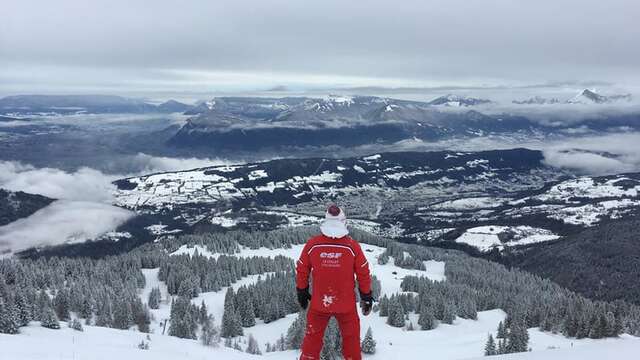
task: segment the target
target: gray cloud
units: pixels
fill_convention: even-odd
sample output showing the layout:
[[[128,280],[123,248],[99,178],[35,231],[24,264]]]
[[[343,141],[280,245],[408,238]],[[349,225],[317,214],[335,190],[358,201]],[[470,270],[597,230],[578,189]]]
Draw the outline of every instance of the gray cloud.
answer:
[[[66,243],[82,242],[88,239],[94,239],[107,232],[112,230],[133,216],[133,212],[106,204],[86,201],[79,201],[59,200],[28,217],[0,227],[0,254],[9,251],[15,252],[33,247]]]
[[[377,0],[364,3],[333,0],[306,2],[287,0],[261,1],[189,1],[161,0],[151,3],[120,0],[63,0],[52,2],[25,0],[5,3],[2,11],[12,15],[0,23],[0,79],[5,92],[21,89],[42,89],[43,85],[56,84],[59,91],[136,88],[149,91],[158,90],[265,89],[283,85],[289,88],[330,86],[494,86],[498,84],[534,84],[567,80],[586,81],[595,80],[638,85],[640,48],[633,45],[640,36],[637,20],[640,14],[640,4],[623,0],[600,1],[584,0],[517,2],[506,0],[469,1],[463,0],[409,0],[399,3]]]
[[[139,153],[127,161],[133,169],[137,169],[134,171],[139,174],[144,174],[156,172],[172,171],[192,169],[196,168],[231,164],[231,162],[226,160],[217,158],[213,159],[209,158],[183,158],[161,157],[152,156],[144,153]],[[234,161],[233,164],[238,164],[240,161]]]
[[[37,168],[17,162],[10,162],[0,161],[0,188],[42,195],[57,199],[102,202],[109,202],[111,198],[111,193],[114,187],[111,183],[117,177],[106,175],[99,171],[88,168],[82,168],[74,172],[67,172],[53,168]]]
[[[593,174],[597,175],[640,171],[640,133],[619,133],[600,136],[593,136],[553,142],[543,147],[546,162],[551,165],[576,171],[587,174]]]

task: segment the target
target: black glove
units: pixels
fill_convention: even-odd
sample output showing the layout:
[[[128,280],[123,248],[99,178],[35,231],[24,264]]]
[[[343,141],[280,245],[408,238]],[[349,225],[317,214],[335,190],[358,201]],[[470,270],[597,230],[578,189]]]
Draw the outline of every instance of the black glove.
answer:
[[[309,294],[308,287],[307,288],[301,289],[296,288],[297,292],[297,295],[298,301],[302,309],[306,309],[308,305],[309,300],[311,299],[311,295]]]
[[[367,316],[371,311],[373,303],[372,292],[365,294],[364,293],[360,293],[360,299],[361,297],[360,305],[363,315]]]

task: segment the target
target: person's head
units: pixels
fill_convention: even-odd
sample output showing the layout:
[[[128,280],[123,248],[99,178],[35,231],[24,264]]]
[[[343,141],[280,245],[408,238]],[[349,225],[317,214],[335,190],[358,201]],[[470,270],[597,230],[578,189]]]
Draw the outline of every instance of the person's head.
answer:
[[[346,224],[346,216],[344,212],[341,208],[334,204],[331,204],[328,208],[325,214],[325,218],[320,225],[320,229],[322,233],[326,236],[333,238],[340,238],[345,236],[349,233]]]

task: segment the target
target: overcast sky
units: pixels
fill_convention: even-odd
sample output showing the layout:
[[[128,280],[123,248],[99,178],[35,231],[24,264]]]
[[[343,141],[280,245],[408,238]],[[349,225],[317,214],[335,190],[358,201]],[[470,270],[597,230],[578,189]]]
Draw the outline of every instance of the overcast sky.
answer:
[[[532,1],[498,0],[307,1],[295,0],[149,0],[145,1],[127,0],[4,0],[2,4],[3,19],[0,23],[0,94],[48,92],[190,92],[263,90],[282,85],[290,89],[313,89],[367,86],[398,87],[481,86],[518,86],[555,83],[613,83],[623,88],[635,88],[640,81],[640,1],[544,0]]]

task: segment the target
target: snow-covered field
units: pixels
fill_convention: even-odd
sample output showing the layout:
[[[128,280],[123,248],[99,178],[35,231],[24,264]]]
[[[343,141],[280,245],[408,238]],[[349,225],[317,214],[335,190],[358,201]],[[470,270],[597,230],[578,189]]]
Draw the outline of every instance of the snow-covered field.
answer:
[[[469,229],[455,240],[456,242],[466,244],[475,247],[481,251],[485,252],[495,248],[502,250],[505,245],[520,245],[531,244],[558,239],[560,237],[547,230],[525,226],[518,226],[514,227],[502,226],[482,226]],[[513,238],[509,241],[504,243],[499,240],[499,235],[508,232],[512,232]]]
[[[162,299],[159,309],[151,310],[153,317],[149,338],[144,334],[132,331],[86,326],[83,333],[68,328],[64,322],[61,330],[44,329],[34,322],[28,327],[22,329],[19,335],[0,335],[0,359],[30,360],[87,359],[108,360],[151,359],[155,360],[248,359],[254,356],[224,347],[206,347],[193,340],[186,340],[163,335],[163,322],[169,318],[171,300],[164,283],[158,280],[158,269],[145,269],[146,286],[139,294],[145,302],[152,288],[160,287]],[[497,309],[478,313],[477,321],[457,318],[452,325],[440,324],[436,329],[428,331],[411,331],[386,325],[386,318],[374,313],[367,317],[361,316],[361,327],[362,337],[370,326],[377,342],[376,355],[367,355],[368,359],[390,359],[394,358],[415,359],[425,356],[436,359],[466,359],[481,358],[487,334],[495,334],[498,323],[505,319],[505,313]],[[499,357],[495,358],[532,359],[603,359],[613,355],[617,359],[632,359],[640,352],[640,341],[636,338],[624,335],[619,339],[595,340],[586,339],[582,340],[571,339],[529,328],[531,353]],[[391,294],[400,291],[400,283],[406,275],[425,276],[436,281],[445,281],[445,262],[425,261],[426,271],[402,269],[393,265],[393,258],[385,265],[377,264],[377,257],[385,250],[381,247],[361,244],[373,272],[382,284],[382,293]],[[264,352],[266,342],[274,343],[286,331],[297,315],[292,313],[285,318],[266,324],[259,320],[255,326],[244,329],[245,336],[238,339],[244,348],[248,336],[252,335],[259,341]],[[191,301],[199,305],[203,300],[218,324],[221,320],[223,311],[225,288],[220,291],[203,293]],[[299,255],[303,245],[296,245],[288,249],[253,249],[243,248],[235,256],[243,257],[258,256],[272,257],[281,255],[296,259]],[[197,246],[193,247],[182,246],[171,255],[198,253],[211,258],[221,255]],[[263,357],[277,360],[292,360],[298,357],[296,350],[272,353],[265,353]],[[265,274],[248,276],[233,284],[234,289],[254,282]],[[141,350],[136,346],[143,340],[149,343],[149,350]],[[410,320],[417,324],[417,315],[411,313]]]
[[[62,328],[58,330],[44,329],[35,322],[21,330],[21,335],[0,335],[0,358],[10,360],[173,360],[178,359],[191,360],[222,359],[227,360],[260,359],[254,356],[220,346],[216,348],[202,346],[199,342],[154,334],[148,335],[131,331],[85,326],[83,332],[77,332],[67,327],[66,323],[61,323]],[[364,356],[368,359],[418,359],[424,357],[435,359],[482,359],[482,351],[486,334],[494,331],[496,325],[505,315],[499,310],[480,312],[478,321],[458,320],[452,325],[440,325],[437,329],[429,331],[406,331],[390,327],[384,323],[384,319],[375,315],[363,318],[362,327],[372,326],[377,342],[377,351],[375,355]],[[618,339],[594,340],[574,340],[529,329],[532,352],[493,357],[497,359],[566,360],[636,359],[640,349],[640,340],[626,335]],[[264,354],[265,358],[277,360],[292,360],[298,358],[295,350]],[[149,350],[141,350],[136,347],[143,340],[149,343]]]

